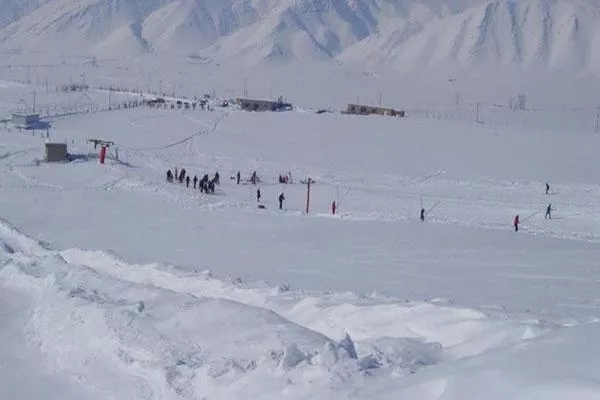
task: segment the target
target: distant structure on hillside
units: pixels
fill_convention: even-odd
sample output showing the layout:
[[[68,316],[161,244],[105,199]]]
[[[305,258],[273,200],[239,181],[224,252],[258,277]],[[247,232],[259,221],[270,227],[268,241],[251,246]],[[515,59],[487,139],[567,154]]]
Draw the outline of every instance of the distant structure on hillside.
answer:
[[[345,114],[364,115],[376,115],[398,117],[405,117],[405,111],[391,108],[376,106],[371,106],[355,104],[348,104]]]
[[[45,142],[45,158],[47,162],[56,162],[67,161],[68,157],[67,144],[65,143],[59,143]]]
[[[241,107],[242,110],[249,111],[283,111],[292,109],[292,104],[284,101],[281,96],[276,100],[278,101],[263,100],[240,98],[236,99],[237,104]]]
[[[14,126],[20,129],[34,129],[40,125],[40,118],[39,114],[31,114],[13,113],[12,118],[11,122],[12,122]]]

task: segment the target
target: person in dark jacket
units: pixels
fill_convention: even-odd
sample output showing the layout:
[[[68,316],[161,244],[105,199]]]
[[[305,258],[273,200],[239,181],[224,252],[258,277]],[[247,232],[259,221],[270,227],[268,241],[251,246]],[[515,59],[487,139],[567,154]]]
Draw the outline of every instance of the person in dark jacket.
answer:
[[[282,209],[284,200],[285,200],[284,193],[281,193],[278,198],[279,202],[279,207],[280,211]]]
[[[197,176],[194,176],[193,181],[193,188],[196,189],[198,180]]]
[[[213,177],[213,181],[216,185],[220,185],[220,176],[218,172],[215,172],[214,179]]]
[[[236,177],[237,183],[239,186],[241,177],[241,173],[242,172],[238,171]]]
[[[517,214],[514,219],[514,224],[515,232],[518,232],[520,220],[519,215]]]
[[[550,203],[547,207],[545,215],[545,219],[551,219],[551,216],[552,206]]]
[[[189,187],[190,183],[190,177],[188,176],[186,176],[186,187],[190,188]]]
[[[545,185],[546,189],[545,192],[547,196],[549,194],[550,186],[546,181]]]
[[[420,218],[421,222],[424,222],[425,220],[425,209],[423,208],[421,208],[420,214]]]
[[[168,170],[166,174],[166,178],[167,182],[172,182],[173,180],[173,175],[171,171],[172,170]]]
[[[260,188],[258,190],[257,188],[256,196],[257,198],[257,202],[260,202],[261,198],[261,192]]]

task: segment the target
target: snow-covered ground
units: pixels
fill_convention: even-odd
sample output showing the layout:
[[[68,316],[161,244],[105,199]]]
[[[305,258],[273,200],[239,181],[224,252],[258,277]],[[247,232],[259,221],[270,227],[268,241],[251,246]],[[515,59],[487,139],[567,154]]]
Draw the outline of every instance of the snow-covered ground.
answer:
[[[40,162],[46,133],[1,129],[0,150],[0,394],[8,398],[58,398],[175,399],[290,398],[529,399],[600,398],[598,343],[600,308],[600,183],[598,177],[600,136],[585,127],[565,131],[561,124],[550,130],[517,112],[502,114],[507,124],[476,123],[468,119],[358,117],[332,113],[317,114],[300,105],[300,110],[284,113],[251,113],[216,106],[213,111],[158,110],[141,108],[74,115],[53,119],[50,140],[66,142],[76,161],[54,164]],[[193,176],[220,172],[221,182],[213,196],[164,180],[167,169],[184,167]],[[0,95],[6,113],[19,107],[21,96],[42,88],[2,81]],[[100,165],[89,137],[115,141],[106,164]],[[312,178],[310,214],[305,214],[306,186],[299,181]],[[106,93],[91,90],[86,97],[93,104],[106,102]],[[514,233],[511,220],[518,212],[522,221],[520,233]],[[294,184],[279,184],[277,176],[291,172]],[[246,182],[254,170],[262,180],[257,187]],[[418,221],[420,207],[428,210],[425,224]],[[285,192],[284,210],[277,208],[277,196]],[[544,219],[545,207],[553,204],[552,220]],[[256,189],[261,188],[263,209],[257,208]],[[334,199],[339,207],[335,217],[329,211]],[[535,117],[552,119],[552,109]],[[552,185],[549,195],[543,193],[546,180]],[[240,170],[242,185],[231,179]],[[19,377],[34,369],[27,381]]]

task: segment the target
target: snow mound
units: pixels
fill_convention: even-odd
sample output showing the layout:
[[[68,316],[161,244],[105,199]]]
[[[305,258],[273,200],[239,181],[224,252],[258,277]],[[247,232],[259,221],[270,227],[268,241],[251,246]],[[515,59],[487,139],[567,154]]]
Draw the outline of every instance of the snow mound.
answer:
[[[337,342],[320,333],[293,322],[269,308],[250,305],[283,296],[279,291],[261,289],[244,289],[239,282],[227,284],[213,280],[207,274],[179,276],[168,268],[159,266],[144,266],[143,276],[141,266],[128,265],[117,257],[106,253],[77,250],[53,252],[2,222],[0,228],[0,252],[3,262],[0,268],[0,286],[30,294],[35,304],[28,325],[27,337],[41,349],[52,368],[72,375],[90,391],[97,394],[111,392],[118,398],[196,398],[201,395],[219,398],[239,397],[250,392],[262,399],[285,390],[300,397],[364,379],[375,369],[391,371],[400,367],[395,362],[407,362],[406,357],[379,356],[387,351],[375,346],[372,353],[359,352],[349,334]],[[212,289],[212,294],[217,295],[220,289],[246,301],[242,302],[222,297],[200,295],[190,290],[192,283],[198,288]],[[420,363],[417,347],[412,345],[413,362]],[[165,287],[180,282],[191,286],[180,285],[176,291]],[[280,310],[285,310],[286,298],[282,298]],[[87,263],[75,263],[76,258]]]

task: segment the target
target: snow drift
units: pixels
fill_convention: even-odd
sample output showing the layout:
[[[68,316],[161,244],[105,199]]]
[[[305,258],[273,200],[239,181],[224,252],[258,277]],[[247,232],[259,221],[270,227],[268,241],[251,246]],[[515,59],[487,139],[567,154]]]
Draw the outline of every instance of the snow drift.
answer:
[[[412,395],[428,400],[440,380],[447,379],[449,398],[468,398],[464,381],[475,369],[489,389],[509,387],[491,382],[511,383],[513,392],[533,395],[546,389],[539,385],[514,385],[514,365],[523,365],[522,350],[527,354],[526,363],[537,363],[546,346],[558,344],[560,351],[544,370],[550,376],[561,369],[560,360],[578,356],[583,366],[593,352],[580,352],[580,336],[593,334],[595,328],[578,328],[573,334],[547,333],[547,328],[507,321],[492,321],[479,312],[430,304],[404,304],[339,294],[320,297],[302,297],[301,293],[259,285],[246,286],[212,279],[208,273],[188,274],[169,267],[157,265],[132,265],[113,255],[76,249],[55,252],[18,232],[5,223],[0,223],[0,287],[15,293],[28,293],[34,305],[27,324],[26,338],[40,348],[50,368],[71,376],[91,396],[137,399],[248,398],[267,399],[284,393],[291,398],[329,398],[354,393],[359,396]],[[575,394],[598,395],[598,385],[584,370],[580,376],[588,381],[584,386],[554,381],[553,386],[564,396]],[[506,373],[495,378],[484,373],[489,365],[499,365]],[[397,376],[425,376],[417,383],[410,379],[398,385]],[[449,372],[444,365],[449,363],[456,365]]]

